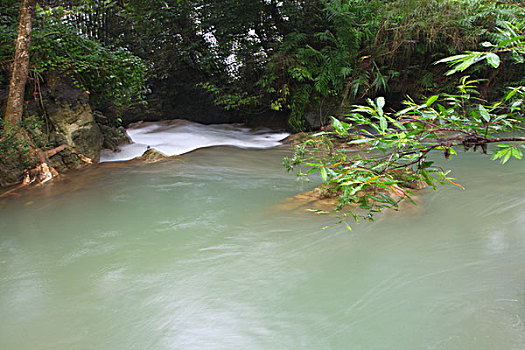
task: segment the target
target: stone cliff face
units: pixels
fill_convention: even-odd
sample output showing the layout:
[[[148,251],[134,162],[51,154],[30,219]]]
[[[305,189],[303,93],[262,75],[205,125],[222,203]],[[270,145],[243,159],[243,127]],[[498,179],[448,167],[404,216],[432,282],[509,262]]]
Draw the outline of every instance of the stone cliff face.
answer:
[[[71,104],[66,101],[56,105],[54,112],[48,116],[50,121],[54,129],[53,137],[56,144],[66,144],[74,148],[75,150],[96,162],[99,160],[99,154],[103,144],[103,136],[100,127],[96,122],[89,104],[85,102],[79,102]]]
[[[39,139],[39,145],[44,150],[64,145],[70,146],[50,158],[51,165],[60,171],[84,166],[86,163],[79,160],[78,153],[90,159],[95,163],[99,161],[99,154],[102,147],[116,148],[118,144],[126,142],[125,132],[109,125],[103,125],[107,120],[104,116],[92,110],[87,92],[73,86],[72,82],[66,78],[53,74],[48,74],[45,78],[38,95],[32,96],[26,103],[24,114],[25,118],[32,116],[45,121],[31,133]],[[24,172],[30,165],[24,159],[23,151],[15,148],[4,147],[0,153],[0,187],[6,186],[20,182]],[[4,105],[5,101],[1,101],[0,93],[0,105]]]
[[[53,74],[48,76],[46,80],[46,91],[42,92],[45,101],[44,108],[53,131],[50,136],[50,140],[55,144],[66,144],[72,147],[78,152],[90,158],[94,161],[98,161],[101,148],[103,144],[103,136],[99,126],[95,120],[93,112],[89,103],[88,94],[80,89],[73,87],[71,82],[64,78]]]

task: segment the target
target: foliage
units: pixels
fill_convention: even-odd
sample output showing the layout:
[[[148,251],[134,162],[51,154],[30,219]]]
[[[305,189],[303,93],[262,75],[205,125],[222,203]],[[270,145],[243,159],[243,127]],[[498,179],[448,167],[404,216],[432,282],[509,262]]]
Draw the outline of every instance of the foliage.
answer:
[[[373,101],[369,98],[367,106],[355,106],[344,122],[333,118],[334,132],[321,132],[298,147],[293,158],[284,161],[290,170],[298,166],[311,167],[307,173],[319,172],[324,181],[332,184],[333,193],[339,198],[339,209],[344,217],[351,214],[356,220],[361,218],[372,219],[374,214],[386,207],[397,207],[400,200],[411,198],[410,184],[424,183],[435,188],[437,184],[450,184],[462,187],[449,176],[450,172],[444,169],[429,158],[432,152],[442,152],[446,160],[456,155],[456,147],[488,153],[488,144],[498,143],[492,158],[504,164],[513,157],[521,160],[525,146],[525,137],[505,136],[512,132],[523,132],[525,117],[525,87],[517,86],[509,89],[499,101],[489,102],[481,98],[477,88],[480,81],[465,76],[460,79],[456,94],[443,93],[434,95],[418,103],[408,97],[405,109],[395,113],[389,113],[384,110],[385,100],[382,96]],[[483,60],[496,69],[502,59],[510,58],[523,65],[525,22],[513,23],[502,23],[499,29],[500,39],[497,44],[484,44],[492,50],[481,52],[471,52],[441,60],[452,65],[452,73],[464,70],[475,63]],[[355,153],[334,146],[333,140],[349,135],[349,129],[361,136],[348,145],[367,144],[370,148],[365,152]],[[352,205],[364,210],[365,214],[357,214]],[[299,175],[305,175],[301,169]],[[398,177],[400,172],[405,176]]]
[[[39,7],[35,18],[32,38],[31,59],[31,74],[38,79],[43,79],[46,72],[52,71],[67,75],[72,79],[76,86],[90,92],[93,97],[94,102],[100,104],[110,104],[122,107],[141,101],[145,89],[146,67],[143,61],[133,55],[125,48],[104,46],[101,42],[80,33],[77,27],[71,24],[69,19],[74,11],[61,6],[55,7]],[[0,16],[0,29],[3,33],[0,43],[0,61],[5,65],[10,64],[15,42],[17,20],[12,14]]]
[[[284,103],[280,103],[283,109],[289,110],[293,119],[302,119],[307,111],[318,110],[320,106],[330,104],[335,108],[326,110],[332,114],[338,106],[383,94],[393,96],[406,93],[419,94],[426,89],[438,87],[446,92],[447,83],[442,77],[440,69],[432,64],[436,57],[448,56],[463,50],[474,49],[480,40],[489,40],[497,35],[494,29],[496,23],[503,19],[524,18],[524,12],[521,6],[484,1],[415,0],[394,1],[320,1],[317,11],[324,15],[315,17],[317,24],[304,28],[299,27],[284,37],[279,49],[268,64],[261,83],[271,94],[286,88],[291,92]],[[278,94],[274,101],[284,98]],[[426,77],[423,85],[421,76]]]
[[[494,44],[488,41],[482,42],[482,46],[491,50],[482,52],[478,51],[468,52],[458,55],[452,56],[438,61],[435,63],[448,63],[453,67],[445,75],[451,75],[458,72],[463,72],[474,64],[483,61],[493,68],[499,68],[501,63],[500,57],[498,55],[506,52],[510,52],[512,57],[516,63],[520,64],[524,63],[525,48],[523,28],[525,26],[525,22],[521,22],[514,24],[507,22],[502,22],[497,34],[498,44]]]
[[[431,64],[436,60],[468,50],[475,51],[479,41],[495,41],[497,36],[496,22],[525,18],[521,0],[499,1],[468,0],[250,0],[169,0],[161,2],[153,0],[44,0],[36,19],[33,65],[36,73],[51,69],[57,69],[73,77],[79,85],[92,93],[92,100],[102,105],[114,101],[121,105],[129,105],[143,97],[152,102],[149,107],[164,115],[182,104],[196,103],[194,96],[205,96],[206,84],[214,85],[213,99],[217,105],[229,110],[236,109],[241,114],[254,114],[264,110],[280,110],[289,114],[291,126],[298,130],[310,129],[327,121],[327,115],[347,112],[349,105],[382,95],[387,97],[391,107],[407,93],[417,97],[430,91],[452,93],[453,80],[442,76],[442,67]],[[6,69],[11,57],[17,13],[17,1],[7,0],[0,5],[0,64]],[[477,79],[489,78],[480,92],[487,98],[510,81],[516,72],[514,66],[505,65],[494,78],[489,70],[478,67],[469,73]]]
[[[19,128],[23,128],[28,131],[31,138],[31,142],[39,147],[43,145],[45,139],[41,133],[41,128],[44,122],[37,117],[31,116],[26,118],[25,118],[17,125],[11,125],[4,122],[4,120],[0,120],[0,151],[3,155],[2,159],[6,159],[13,157],[21,160],[25,168],[29,169],[30,168],[36,166],[35,159],[30,157],[31,143],[27,140],[21,139],[17,134]]]
[[[252,96],[248,96],[247,92],[231,93],[225,93],[220,89],[216,86],[210,83],[201,83],[197,86],[208,91],[215,96],[215,104],[221,106],[227,110],[236,110],[248,106],[255,106],[258,102],[256,98]]]

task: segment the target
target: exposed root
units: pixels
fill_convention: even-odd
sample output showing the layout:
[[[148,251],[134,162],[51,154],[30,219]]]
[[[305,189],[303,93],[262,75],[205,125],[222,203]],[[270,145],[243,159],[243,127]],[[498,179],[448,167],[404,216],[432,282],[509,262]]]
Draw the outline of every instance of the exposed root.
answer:
[[[50,150],[44,151],[37,151],[37,155],[40,162],[38,166],[30,170],[25,171],[22,182],[17,186],[1,194],[0,193],[0,198],[6,197],[9,195],[14,195],[17,190],[32,184],[44,184],[59,176],[59,172],[53,167],[48,164],[48,159],[62,151],[67,150],[78,156],[80,160],[87,164],[93,164],[93,161],[89,158],[78,152],[68,145],[63,144]]]
[[[78,152],[73,148],[68,145],[64,144],[59,146],[45,152],[46,156],[49,158],[64,150],[68,150],[73,154],[77,155],[84,163],[89,164],[93,164],[93,161],[89,158]]]

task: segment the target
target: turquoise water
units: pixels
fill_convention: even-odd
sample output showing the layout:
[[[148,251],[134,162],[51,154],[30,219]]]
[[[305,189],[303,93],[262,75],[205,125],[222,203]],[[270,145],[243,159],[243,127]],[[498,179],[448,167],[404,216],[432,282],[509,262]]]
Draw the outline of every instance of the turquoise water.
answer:
[[[0,202],[0,349],[462,349],[525,349],[525,162],[516,162],[502,167],[480,155],[466,154],[448,164],[467,191],[453,186],[423,192],[419,207],[381,216],[376,222],[357,225],[351,232],[340,226],[322,230],[335,219],[299,211],[287,211],[279,203],[315,185],[299,183],[279,165],[285,150],[246,150],[228,147],[212,147],[156,164],[107,163],[82,171],[70,173],[60,181]]]

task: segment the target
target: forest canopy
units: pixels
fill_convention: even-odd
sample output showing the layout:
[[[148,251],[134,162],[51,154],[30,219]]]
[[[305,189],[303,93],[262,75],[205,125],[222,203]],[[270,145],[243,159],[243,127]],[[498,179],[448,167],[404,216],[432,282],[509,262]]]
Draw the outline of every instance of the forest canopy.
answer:
[[[314,128],[329,121],[329,116],[346,112],[345,107],[384,95],[391,106],[397,109],[406,94],[416,97],[433,92],[453,92],[455,81],[444,76],[444,67],[432,64],[439,59],[466,51],[479,49],[479,43],[492,40],[497,36],[497,24],[502,21],[519,21],[524,19],[522,1],[406,0],[358,0],[338,1],[262,0],[240,1],[173,0],[169,1],[93,0],[60,1],[39,1],[35,18],[31,60],[31,80],[39,80],[46,71],[57,71],[71,77],[77,84],[91,93],[93,103],[103,109],[114,105],[124,109],[148,101],[148,111],[163,119],[172,111],[192,104],[195,96],[214,103],[222,109],[249,117],[276,111],[288,116],[292,129],[301,130]],[[14,48],[19,2],[10,0],[0,4],[0,84],[6,84]],[[487,98],[493,98],[519,75],[516,66],[504,64],[497,74],[481,66],[471,73],[474,77],[488,79],[481,92]],[[138,110],[128,108],[128,113]]]

